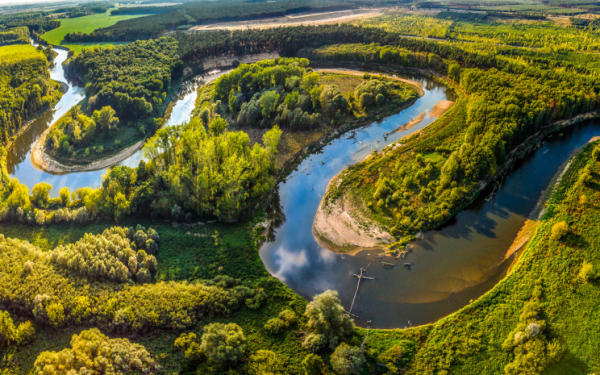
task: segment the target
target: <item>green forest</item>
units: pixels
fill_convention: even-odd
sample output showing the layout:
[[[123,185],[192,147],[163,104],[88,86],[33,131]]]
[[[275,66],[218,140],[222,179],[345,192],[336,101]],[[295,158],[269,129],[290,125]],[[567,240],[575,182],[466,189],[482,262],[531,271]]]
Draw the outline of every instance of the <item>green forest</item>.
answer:
[[[84,108],[74,107],[52,130],[46,137],[46,147],[50,154],[72,160],[93,160],[93,155],[110,153],[136,142],[155,130],[161,122],[161,116],[166,106],[167,96],[171,94],[172,82],[182,75],[182,63],[178,59],[178,51],[177,42],[165,37],[155,41],[141,41],[127,45],[110,48],[96,48],[88,49],[70,59],[66,69],[69,75],[82,80],[88,97]],[[160,54],[153,53],[158,49]]]
[[[420,272],[409,249],[424,234],[458,224],[453,219],[489,190],[500,191],[504,180],[526,157],[581,122],[600,118],[600,89],[596,3],[581,0],[513,1],[284,0],[273,2],[229,0],[221,2],[63,3],[53,7],[7,8],[0,17],[0,375],[145,374],[353,375],[418,374],[592,375],[600,372],[598,325],[600,262],[599,238],[600,141],[595,137],[568,157],[541,195],[539,216],[527,216],[531,231],[512,256],[506,272],[484,285],[473,284],[484,291],[443,317],[427,324],[386,329],[354,312],[334,274],[293,280],[279,269],[306,270],[305,265],[350,261],[355,254],[320,243],[316,253],[303,248],[303,227],[313,227],[314,215],[305,218],[298,206],[334,211],[343,203],[345,216],[390,234],[390,242],[357,253],[366,268],[349,275],[355,297],[369,291],[362,280],[385,290],[400,279],[363,277],[369,267],[390,267],[391,272]],[[62,66],[52,65],[58,52],[46,43],[36,47],[29,43],[66,20],[107,12],[114,16],[138,16],[89,33],[74,31],[63,37],[67,43],[107,43],[64,51]],[[189,32],[189,26],[343,11],[367,10],[375,14],[296,26]],[[135,145],[142,151],[133,165],[116,161],[99,173],[98,183],[76,188],[62,185],[95,170],[52,172],[30,161],[35,146],[50,160],[75,168],[106,160]],[[380,134],[406,110],[433,111],[422,99],[443,91],[454,101],[450,109],[383,146],[391,133]],[[279,249],[280,259],[269,260],[265,245],[284,235],[284,222],[296,233]],[[167,126],[168,117],[189,110],[189,120]],[[303,295],[301,284],[319,283],[319,293]],[[83,93],[71,104],[61,104],[71,89]],[[488,237],[497,236],[491,217],[484,216]],[[173,109],[193,93],[192,108]],[[495,216],[513,216],[508,207],[496,207]],[[352,155],[338,145],[343,141],[356,146]],[[35,120],[51,117],[59,113],[43,128]],[[300,213],[286,211],[293,201]]]

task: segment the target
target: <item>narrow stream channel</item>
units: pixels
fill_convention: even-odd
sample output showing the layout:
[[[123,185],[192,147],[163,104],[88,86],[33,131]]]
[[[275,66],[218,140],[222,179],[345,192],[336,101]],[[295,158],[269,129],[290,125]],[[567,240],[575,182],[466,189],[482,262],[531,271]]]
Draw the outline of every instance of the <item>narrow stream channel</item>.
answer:
[[[334,141],[318,154],[312,155],[302,163],[289,179],[279,185],[281,212],[287,219],[276,231],[273,242],[267,242],[261,249],[261,257],[269,272],[284,282],[296,292],[308,299],[328,289],[338,290],[344,308],[349,308],[357,286],[357,279],[351,275],[370,264],[367,275],[376,279],[362,281],[352,312],[358,316],[357,325],[365,326],[368,319],[372,328],[401,328],[434,322],[458,310],[485,293],[506,276],[509,267],[514,258],[505,259],[507,251],[530,213],[560,167],[576,149],[588,142],[591,137],[600,134],[600,122],[589,122],[569,129],[561,136],[555,135],[536,151],[517,163],[494,198],[488,200],[492,189],[485,190],[474,203],[441,228],[424,233],[424,238],[414,244],[408,256],[403,260],[386,257],[385,261],[400,265],[393,268],[383,268],[379,256],[381,250],[363,251],[353,256],[341,255],[319,247],[311,231],[314,217],[329,180],[348,166],[361,161],[376,146],[379,150],[409,133],[416,132],[433,121],[427,116],[419,125],[384,140],[383,135],[433,107],[439,100],[455,100],[455,94],[432,81],[421,77],[408,77],[421,83],[425,89],[425,95],[411,107],[381,122],[374,123]],[[409,268],[401,267],[404,262],[415,263]]]
[[[65,186],[72,191],[82,187],[97,187],[101,185],[102,176],[106,173],[106,169],[95,171],[73,173],[57,175],[37,169],[31,162],[31,150],[44,131],[54,123],[74,106],[84,99],[85,95],[83,88],[74,85],[66,79],[62,64],[67,58],[68,50],[54,49],[58,54],[50,71],[50,75],[53,80],[67,83],[68,90],[57,104],[53,110],[49,110],[33,122],[29,128],[19,137],[15,141],[7,156],[7,168],[10,175],[17,178],[31,189],[34,185],[40,182],[46,182],[54,186],[49,196],[56,197],[60,189]],[[164,126],[171,126],[188,121],[191,117],[197,95],[194,84],[189,84],[193,86],[175,104]],[[138,150],[135,154],[117,164],[136,167],[142,158],[142,151]],[[206,83],[227,72],[220,72],[216,74],[209,74],[205,76],[200,76]]]

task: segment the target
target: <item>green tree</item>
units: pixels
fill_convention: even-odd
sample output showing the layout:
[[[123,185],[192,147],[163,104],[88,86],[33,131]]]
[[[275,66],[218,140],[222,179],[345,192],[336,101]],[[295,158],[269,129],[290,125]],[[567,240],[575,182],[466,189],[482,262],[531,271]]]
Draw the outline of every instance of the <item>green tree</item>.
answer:
[[[333,370],[340,375],[355,375],[360,373],[365,363],[365,358],[360,348],[343,343],[336,348],[336,349],[331,356],[330,360]]]
[[[327,345],[332,349],[336,347],[342,338],[348,336],[354,328],[354,323],[346,313],[341,305],[336,291],[328,290],[317,296],[307,305],[305,314],[308,319],[307,326],[309,335],[305,338],[304,345],[309,346],[312,341],[321,335]]]
[[[251,375],[284,375],[288,374],[285,361],[277,354],[268,350],[258,350],[255,354],[250,357],[248,368]]]
[[[208,325],[204,328],[204,332],[201,339],[201,350],[211,359],[217,362],[224,363],[236,363],[244,354],[246,340],[241,327],[234,323],[225,324],[219,323],[213,323]]]
[[[68,187],[64,186],[66,187],[62,187],[59,191],[59,195],[61,202],[64,207],[70,207],[71,201],[71,195]]]
[[[96,110],[93,114],[92,119],[98,128],[106,135],[108,135],[110,131],[116,129],[119,123],[119,118],[115,117],[116,113],[110,106],[104,106],[100,111]]]
[[[15,178],[11,179],[10,188],[12,190],[6,202],[9,208],[14,210],[21,207],[24,211],[28,211],[31,209],[31,205],[29,195],[29,190],[26,185],[19,183],[18,179]]]
[[[325,364],[322,358],[318,355],[310,353],[306,356],[302,362],[302,367],[306,375],[322,375],[325,367]]]
[[[553,225],[552,229],[551,230],[551,237],[556,240],[560,240],[561,239],[568,233],[569,229],[567,224],[564,220]]]
[[[44,182],[40,182],[33,187],[32,192],[33,203],[42,208],[46,208],[48,204],[49,200],[49,193],[52,189],[52,185]]]
[[[279,101],[280,96],[277,92],[273,91],[267,91],[261,95],[259,101],[261,108],[261,112],[263,116],[267,118],[271,116],[271,115],[275,110]]]

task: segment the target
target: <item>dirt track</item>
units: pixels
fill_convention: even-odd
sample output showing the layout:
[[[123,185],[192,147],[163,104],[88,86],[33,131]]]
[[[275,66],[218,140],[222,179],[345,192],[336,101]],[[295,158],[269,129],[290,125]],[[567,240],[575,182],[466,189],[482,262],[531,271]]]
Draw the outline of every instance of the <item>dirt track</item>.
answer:
[[[213,30],[228,30],[262,28],[273,28],[285,26],[314,25],[342,22],[346,22],[352,20],[369,18],[382,15],[388,8],[382,8],[380,9],[359,9],[343,11],[294,15],[283,17],[256,20],[233,22],[220,23],[209,25],[194,26],[187,31],[190,32],[199,32]]]

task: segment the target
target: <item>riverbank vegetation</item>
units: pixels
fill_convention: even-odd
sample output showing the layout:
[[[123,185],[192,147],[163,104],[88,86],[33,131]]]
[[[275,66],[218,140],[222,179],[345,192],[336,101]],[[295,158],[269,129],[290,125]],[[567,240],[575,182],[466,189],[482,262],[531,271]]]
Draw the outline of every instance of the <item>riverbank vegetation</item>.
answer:
[[[242,130],[251,135],[251,141],[256,142],[270,128],[277,126],[283,131],[276,165],[281,166],[305,146],[321,138],[328,132],[344,124],[363,118],[372,117],[378,114],[388,114],[415,100],[418,96],[415,87],[403,82],[379,75],[354,76],[329,72],[314,72],[307,59],[280,58],[248,65],[244,64],[226,75],[219,77],[215,82],[199,88],[195,112],[201,119],[214,112],[228,120],[232,129]]]
[[[351,167],[337,177],[337,181],[324,197],[324,209],[342,199],[352,202],[357,217],[365,217],[387,228],[396,239],[391,248],[403,245],[418,231],[435,227],[446,221],[474,198],[480,189],[479,184],[504,169],[507,161],[512,162],[512,151],[550,122],[595,110],[600,105],[594,88],[597,83],[595,78],[555,72],[552,85],[545,84],[548,72],[529,67],[526,71],[466,69],[450,61],[439,60],[433,65],[428,57],[429,68],[450,76],[455,82],[462,97],[454,108],[437,122],[423,131],[408,138],[395,147]],[[348,59],[358,61],[372,60],[392,63],[396,60],[403,62],[402,51],[374,46],[353,45],[349,46],[331,46],[310,54],[332,57],[336,60]],[[414,65],[414,59],[408,59],[409,65]]]
[[[153,131],[162,123],[161,116],[166,106],[167,96],[171,94],[172,82],[182,75],[182,64],[178,57],[177,42],[169,38],[162,38],[155,41],[141,41],[128,45],[109,48],[93,48],[72,57],[66,65],[67,74],[73,78],[83,80],[87,97],[84,108],[77,106],[55,124],[45,138],[45,148],[48,154],[68,164],[89,162],[118,151],[137,142]],[[162,53],[155,53],[158,49]]]
[[[11,137],[36,116],[48,109],[58,101],[62,94],[59,83],[51,80],[48,72],[49,58],[45,52],[52,52],[41,47],[37,49],[30,45],[19,44],[0,47],[0,140],[4,146]],[[2,153],[6,152],[3,147]]]

